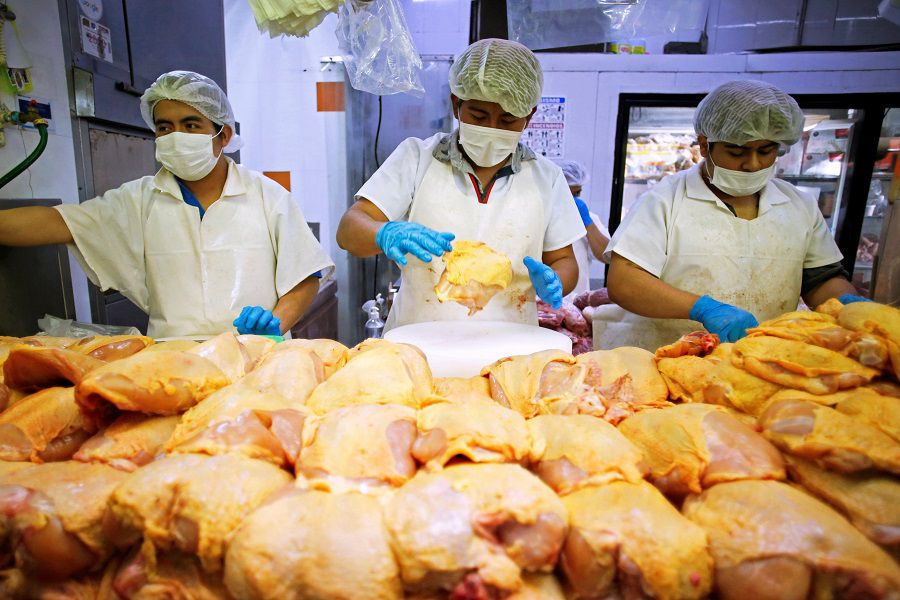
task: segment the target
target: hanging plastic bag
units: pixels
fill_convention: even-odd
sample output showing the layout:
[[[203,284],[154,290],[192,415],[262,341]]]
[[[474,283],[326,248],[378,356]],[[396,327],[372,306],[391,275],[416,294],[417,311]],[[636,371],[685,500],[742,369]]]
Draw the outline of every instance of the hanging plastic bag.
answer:
[[[101,335],[143,335],[136,327],[105,325],[79,322],[69,319],[65,319],[51,315],[45,314],[44,318],[38,319],[37,323],[41,331],[38,335],[46,335],[54,337],[68,337],[77,338]]]
[[[339,10],[339,22],[336,35],[344,55],[344,62],[351,85],[356,89],[378,95],[388,95],[398,93],[409,93],[422,98],[425,92],[420,76],[423,64],[413,43],[399,0],[346,0]]]

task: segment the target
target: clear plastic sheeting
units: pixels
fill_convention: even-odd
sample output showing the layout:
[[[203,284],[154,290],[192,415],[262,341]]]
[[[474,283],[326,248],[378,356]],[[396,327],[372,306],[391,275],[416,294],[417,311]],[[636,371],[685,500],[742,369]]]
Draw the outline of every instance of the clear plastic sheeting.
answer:
[[[41,331],[38,335],[47,335],[53,337],[62,337],[77,338],[104,335],[108,336],[117,335],[143,335],[137,328],[129,326],[118,326],[87,323],[62,318],[47,314],[42,318],[37,320],[37,324]]]
[[[336,34],[344,55],[344,63],[351,85],[356,89],[378,95],[389,95],[399,93],[409,93],[419,97],[424,96],[424,88],[421,81],[422,61],[413,43],[399,0],[346,0],[339,10],[339,23]]]
[[[259,30],[267,33],[273,38],[283,35],[298,37],[304,37],[322,22],[329,13],[336,13],[343,0],[249,0],[249,4],[253,12]]]
[[[663,35],[679,36],[694,30],[699,35],[707,16],[710,0],[507,0],[509,38],[519,42],[534,50],[596,44],[625,42],[639,38]]]

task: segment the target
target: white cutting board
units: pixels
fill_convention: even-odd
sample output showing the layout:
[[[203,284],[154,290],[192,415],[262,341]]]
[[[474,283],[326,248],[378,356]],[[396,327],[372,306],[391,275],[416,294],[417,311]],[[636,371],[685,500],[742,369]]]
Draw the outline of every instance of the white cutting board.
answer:
[[[395,328],[384,334],[385,339],[395,342],[415,345],[424,352],[434,377],[469,377],[478,375],[483,367],[508,356],[531,354],[539,351],[553,349],[571,352],[573,343],[566,335],[551,330],[522,324],[496,321],[441,321],[419,323]]]

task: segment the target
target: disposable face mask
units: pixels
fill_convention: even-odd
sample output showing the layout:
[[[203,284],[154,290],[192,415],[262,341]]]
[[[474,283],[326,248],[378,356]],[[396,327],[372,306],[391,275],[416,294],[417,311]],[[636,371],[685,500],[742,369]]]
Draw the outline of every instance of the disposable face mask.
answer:
[[[752,195],[764,188],[775,172],[775,162],[769,167],[753,172],[746,172],[727,169],[716,165],[710,155],[706,158],[715,167],[710,178],[710,183],[720,190],[731,196],[739,197]],[[707,167],[707,174],[709,177],[709,171]]]
[[[208,175],[216,165],[221,154],[217,155],[213,154],[212,140],[220,134],[222,130],[213,135],[172,132],[156,139],[156,159],[168,170],[181,179],[187,181],[197,181]]]
[[[499,164],[514,152],[522,135],[521,131],[511,131],[473,125],[460,122],[460,142],[464,149],[467,156],[478,165],[482,167],[489,167]]]

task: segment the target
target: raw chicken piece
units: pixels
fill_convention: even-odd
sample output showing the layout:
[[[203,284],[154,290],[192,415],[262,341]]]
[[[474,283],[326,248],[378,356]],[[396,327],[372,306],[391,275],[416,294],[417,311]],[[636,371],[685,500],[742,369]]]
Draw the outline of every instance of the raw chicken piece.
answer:
[[[3,383],[11,388],[27,391],[35,391],[50,387],[77,384],[90,372],[106,364],[104,361],[70,350],[55,348],[35,347],[20,345],[11,349],[3,365]]]
[[[528,457],[531,441],[525,419],[518,413],[488,399],[459,402],[439,402],[428,405],[419,411],[417,420],[419,436],[413,447],[413,456],[428,469],[437,470],[462,456],[475,463],[494,462],[522,462]]]
[[[142,352],[149,353],[161,351],[189,351],[199,346],[199,342],[193,340],[180,339],[158,342],[148,347]]]
[[[391,536],[391,544],[400,564],[401,576],[408,592],[415,594],[435,593],[442,590],[453,598],[495,597],[466,595],[470,589],[493,594],[517,591],[522,585],[521,571],[549,571],[555,565],[566,534],[567,515],[560,499],[536,477],[518,465],[502,464],[459,464],[435,473],[421,472],[392,495],[385,508],[385,520]]]
[[[336,371],[343,367],[347,359],[346,354],[349,349],[342,344],[334,340],[328,339],[292,339],[277,345],[276,350],[280,352],[292,348],[303,348],[311,351],[317,355],[321,360],[324,366],[324,377],[328,378]]]
[[[683,404],[668,408],[642,412],[622,422],[617,429],[642,450],[650,469],[649,479],[666,495],[678,499],[689,493],[696,493],[718,483],[743,479],[785,479],[785,470],[781,455],[773,446],[751,428],[743,424],[721,407],[703,404]]]
[[[416,465],[411,454],[416,437],[416,412],[407,406],[392,404],[350,406],[334,410],[321,417],[310,419],[303,433],[303,443],[297,471],[309,478],[319,480],[318,486],[330,489],[329,480],[339,486],[345,478],[364,485],[377,484],[401,485],[416,473]]]
[[[79,339],[75,342],[66,346],[66,349],[78,352],[108,362],[127,357],[139,352],[154,344],[154,339],[145,336],[123,335],[116,336],[92,336]]]
[[[114,557],[103,570],[60,581],[50,581],[35,577],[28,577],[26,573],[19,569],[9,569],[0,571],[0,598],[7,600],[119,600],[114,595],[112,588],[112,580],[118,565],[118,559]]]
[[[900,567],[883,551],[827,505],[786,484],[770,481],[739,481],[717,485],[686,501],[683,514],[706,530],[715,564],[717,593],[722,600],[804,600],[808,598],[893,598],[900,590]]]
[[[467,378],[434,378],[432,391],[434,396],[439,399],[451,402],[462,402],[470,400],[493,400],[490,394],[490,385],[487,378],[479,376]]]
[[[268,461],[280,466],[289,466],[295,463],[299,454],[304,423],[309,413],[302,403],[287,399],[277,394],[261,393],[242,383],[222,388],[185,412],[171,436],[165,444],[166,451],[170,453],[191,453],[213,455],[228,453],[237,453],[249,457]]]
[[[431,394],[432,376],[424,355],[415,347],[405,344],[397,344],[384,340],[374,339],[363,342],[347,352],[347,363],[315,389],[306,404],[315,414],[323,414],[330,410],[357,404],[401,404],[417,409],[421,402]]]
[[[68,460],[97,429],[86,419],[75,401],[73,388],[59,388],[55,387],[38,392],[25,398],[12,407],[0,414],[0,460],[44,462]]]
[[[434,289],[439,302],[454,301],[469,309],[468,316],[472,316],[484,308],[494,295],[504,290],[512,281],[513,273],[510,259],[481,242],[465,240],[458,240],[452,243],[452,250],[441,257],[446,267]]]
[[[533,472],[537,475],[559,495],[564,495],[584,486],[619,480],[634,482],[642,480],[647,469],[643,462],[643,453],[614,427],[602,419],[586,415],[565,416],[545,415],[533,418],[527,422],[532,440],[530,459]]]
[[[575,364],[575,358],[567,353],[555,350],[548,350],[529,355],[515,356],[501,359],[482,369],[481,374],[489,379],[491,395],[495,401],[505,407],[513,409],[526,418],[530,418],[542,412],[541,400],[544,393],[551,392],[549,382],[544,383],[545,372],[550,368],[561,375],[553,378],[563,390],[560,394],[568,393],[574,385],[579,385],[584,375],[567,367]]]
[[[829,407],[802,400],[786,399],[771,402],[759,418],[759,424],[765,437],[785,452],[814,461],[823,467],[847,473],[876,468],[900,475],[900,444],[877,428],[860,419],[839,412]]]
[[[112,584],[116,600],[220,600],[229,598],[220,574],[211,575],[204,572],[198,559],[191,555],[176,551],[157,552],[150,543],[145,543],[138,551],[126,559],[124,563],[118,570]]]
[[[811,462],[796,457],[788,456],[786,460],[791,479],[799,483],[809,492],[834,507],[842,513],[865,535],[878,544],[894,546],[900,545],[900,483],[896,478],[880,475],[852,474],[844,475],[821,469]]]
[[[317,491],[292,493],[267,504],[248,517],[237,531],[229,547],[225,565],[225,583],[235,600],[318,600],[331,599],[402,600],[403,595],[397,564],[390,547],[381,509],[376,499],[357,493],[334,494]]]
[[[111,539],[120,548],[129,547],[143,537],[161,551],[176,550],[198,556],[205,571],[211,573],[221,569],[225,551],[235,529],[247,515],[259,506],[274,492],[290,483],[292,479],[288,473],[267,462],[227,454],[213,457],[198,455],[175,455],[153,462],[131,474],[115,491],[108,502],[112,517],[105,527]]]
[[[713,565],[705,532],[678,512],[656,488],[644,481],[634,483],[618,482],[584,488],[563,498],[570,520],[570,530],[561,558],[561,567],[573,593],[569,598],[653,598],[661,600],[681,600],[705,598],[712,588]]]
[[[830,299],[816,307],[815,312],[824,314],[832,317],[836,319],[845,305],[836,298],[830,298]]]
[[[900,384],[886,379],[875,379],[861,389],[866,389],[877,392],[882,395],[896,398],[900,398]]]
[[[93,371],[76,386],[76,399],[84,412],[93,420],[102,420],[116,409],[163,415],[173,415],[184,411],[216,390],[229,384],[229,380],[221,370],[211,361],[190,352],[162,351],[139,354],[107,364]]]
[[[218,367],[227,376],[231,383],[238,381],[252,368],[253,362],[250,355],[234,334],[226,332],[212,338],[187,351],[207,359]]]
[[[831,350],[795,341],[766,336],[744,337],[734,344],[731,361],[736,367],[744,369],[750,373],[773,383],[818,394],[828,394],[844,389],[857,387],[866,383],[878,374],[877,370],[862,365],[856,361]]]
[[[73,458],[78,461],[104,463],[119,469],[130,472],[153,461],[163,450],[164,446],[180,420],[180,416],[149,416],[139,413],[125,413],[118,418],[108,427],[102,430],[83,444]]]
[[[718,346],[720,341],[718,335],[709,333],[705,331],[696,331],[685,335],[675,342],[666,346],[661,347],[656,350],[655,355],[656,359],[669,358],[676,358],[684,356],[697,356],[701,357],[709,355]]]
[[[604,287],[596,290],[592,290],[580,293],[574,298],[573,303],[578,309],[583,310],[589,307],[596,307],[612,303],[609,299],[607,288]]]
[[[35,576],[52,580],[61,580],[100,566],[111,554],[112,548],[102,526],[109,496],[117,486],[127,478],[128,474],[104,465],[95,465],[76,462],[57,462],[4,472],[0,481],[0,556],[14,553],[17,567]]]
[[[300,346],[293,346],[270,352],[261,358],[254,369],[239,382],[240,387],[255,390],[259,392],[277,394],[297,404],[304,404],[314,389],[325,379],[325,373],[321,359],[313,352]]]
[[[839,395],[834,407],[837,411],[876,427],[889,436],[896,442],[900,443],[900,398],[880,394],[873,390],[861,388]]]
[[[666,384],[671,398],[677,402],[700,403],[705,402],[705,390],[711,383],[714,370],[719,362],[717,359],[703,358],[691,355],[676,358],[661,358],[657,364],[659,372]]]
[[[884,339],[887,345],[893,371],[896,377],[900,380],[900,309],[875,302],[858,302],[843,306],[837,317],[839,325],[855,331],[873,334]]]
[[[263,356],[274,349],[277,344],[274,339],[261,335],[246,334],[236,335],[237,341],[241,344],[246,352],[251,366],[256,364]]]
[[[506,600],[567,600],[560,582],[552,574],[535,574],[525,573],[522,578],[524,583],[519,590],[506,598]]]

